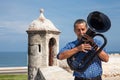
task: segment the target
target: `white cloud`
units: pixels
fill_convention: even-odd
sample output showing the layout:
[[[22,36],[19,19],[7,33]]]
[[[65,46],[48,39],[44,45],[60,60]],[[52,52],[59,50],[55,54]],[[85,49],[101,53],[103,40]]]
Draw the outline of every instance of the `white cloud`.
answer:
[[[3,31],[5,33],[10,33],[10,32],[14,33],[18,33],[22,34],[25,33],[25,32],[27,29],[29,25],[28,22],[16,21],[1,21],[0,24],[0,31]]]

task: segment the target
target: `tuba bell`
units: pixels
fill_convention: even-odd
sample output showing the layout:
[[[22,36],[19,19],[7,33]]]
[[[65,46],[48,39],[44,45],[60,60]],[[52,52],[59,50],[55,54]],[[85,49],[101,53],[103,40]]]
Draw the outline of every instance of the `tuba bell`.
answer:
[[[69,58],[68,57],[67,62],[70,68],[75,71],[82,72],[86,70],[93,60],[102,50],[106,45],[107,44],[107,40],[105,36],[103,34],[99,34],[105,32],[109,30],[111,26],[111,22],[109,18],[104,14],[103,13],[98,11],[93,11],[95,12],[91,12],[88,16],[87,18],[87,22],[89,26],[89,27],[85,35],[84,34],[81,40],[82,40],[82,43],[79,43],[77,46],[83,43],[89,43],[93,48],[93,50],[89,50],[88,52],[89,53],[85,55],[80,61],[76,60],[75,60],[77,56],[77,54],[80,54],[78,53],[77,53]],[[104,41],[104,42],[100,48],[98,50],[98,44],[97,46],[95,42],[94,44],[93,38],[97,36],[102,37]]]
[[[111,25],[110,19],[104,14],[100,12],[96,11],[93,11],[95,12],[91,12],[88,16],[87,18],[87,22],[89,26],[93,33],[94,32],[102,33],[108,31],[110,29]],[[94,36],[94,34],[93,36],[91,32],[91,35],[90,35],[91,37]],[[89,33],[89,31],[87,31],[88,33]],[[86,34],[87,34],[87,33],[86,32]],[[88,34],[88,35],[89,35],[89,34]]]

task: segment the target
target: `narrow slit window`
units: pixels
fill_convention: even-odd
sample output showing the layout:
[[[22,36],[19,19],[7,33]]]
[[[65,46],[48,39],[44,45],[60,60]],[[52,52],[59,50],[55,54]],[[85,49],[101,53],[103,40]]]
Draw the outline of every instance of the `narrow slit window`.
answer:
[[[41,52],[41,45],[39,43],[38,48],[39,46],[39,52]]]

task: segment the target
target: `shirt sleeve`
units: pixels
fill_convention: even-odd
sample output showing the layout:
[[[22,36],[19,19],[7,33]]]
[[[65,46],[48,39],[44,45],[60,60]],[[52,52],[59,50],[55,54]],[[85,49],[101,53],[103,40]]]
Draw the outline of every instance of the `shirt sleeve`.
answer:
[[[63,52],[67,50],[70,50],[71,49],[71,45],[70,44],[72,43],[67,43],[69,44],[65,44],[67,45],[61,49],[57,55],[57,59],[59,59],[59,55]]]
[[[94,39],[94,42],[99,46],[97,47],[101,47],[103,44],[103,42],[97,39]],[[103,50],[106,51],[106,48],[104,46]]]

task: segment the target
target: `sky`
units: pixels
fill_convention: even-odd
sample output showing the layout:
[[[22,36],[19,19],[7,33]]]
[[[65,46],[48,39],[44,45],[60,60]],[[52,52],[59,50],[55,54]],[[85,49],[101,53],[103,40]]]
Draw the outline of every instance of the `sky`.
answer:
[[[119,22],[120,24],[120,1],[118,0],[75,0],[32,0],[0,0],[0,52],[6,52],[4,51],[10,52],[8,51],[19,52],[26,52],[28,49],[28,36],[26,32],[31,22],[39,17],[40,13],[40,9],[43,8],[44,10],[44,15],[47,19],[51,20],[54,25],[61,31],[60,38],[60,48],[64,46],[67,42],[72,41],[76,39],[76,37],[73,30],[73,25],[75,20],[81,18],[87,20],[87,16],[88,16],[90,12],[97,11],[99,11],[107,15],[111,21],[111,27],[107,32],[103,33],[102,34],[106,37],[108,41],[106,47],[107,51],[120,51],[120,30]]]

